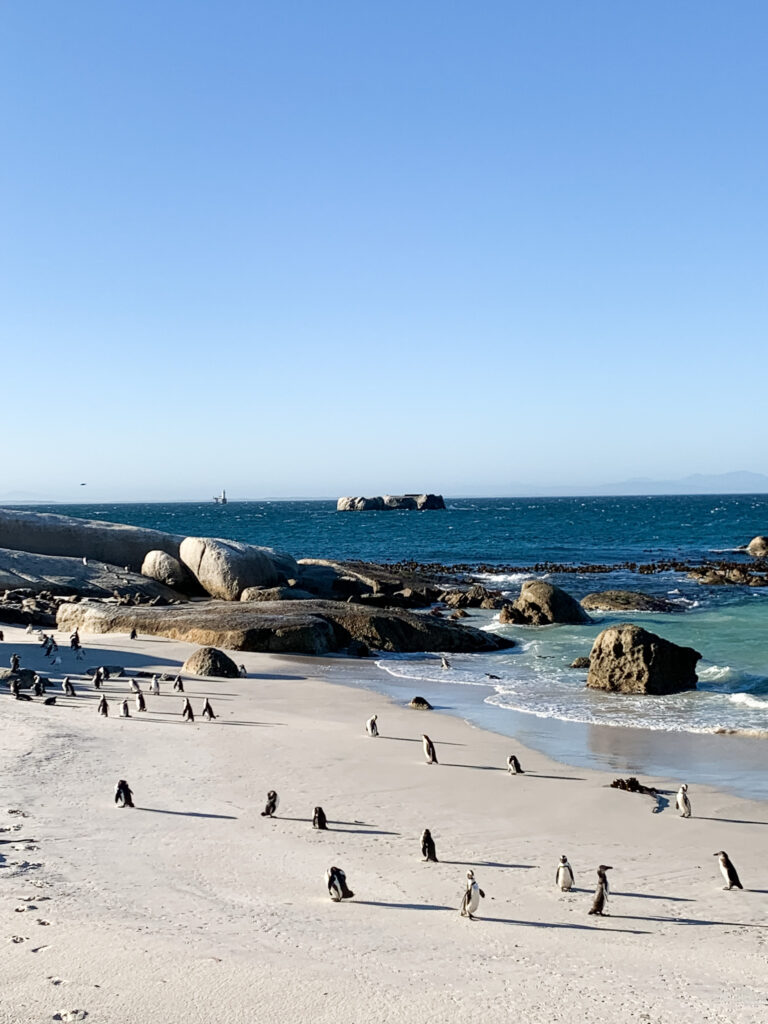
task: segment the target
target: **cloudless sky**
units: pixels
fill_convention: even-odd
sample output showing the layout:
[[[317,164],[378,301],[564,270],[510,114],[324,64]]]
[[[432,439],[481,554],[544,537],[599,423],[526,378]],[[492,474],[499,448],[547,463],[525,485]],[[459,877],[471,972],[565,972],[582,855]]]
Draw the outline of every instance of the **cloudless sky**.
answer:
[[[2,382],[0,494],[81,500],[207,498],[224,486],[232,497],[421,491],[484,494],[539,487],[744,469],[768,473],[768,436],[764,406],[767,335],[768,7],[763,0],[620,3],[615,0],[506,2],[282,0],[33,0],[0,4],[0,378]]]

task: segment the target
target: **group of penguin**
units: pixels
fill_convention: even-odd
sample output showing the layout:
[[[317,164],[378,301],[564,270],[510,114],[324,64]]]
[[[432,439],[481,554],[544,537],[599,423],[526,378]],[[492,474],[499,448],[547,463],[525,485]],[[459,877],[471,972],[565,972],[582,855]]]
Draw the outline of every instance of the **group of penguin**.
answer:
[[[597,883],[589,915],[606,916],[609,891],[608,871],[613,870],[611,865],[600,864],[597,869]],[[460,909],[460,914],[474,921],[480,900],[486,896],[476,881],[473,870],[468,870],[465,890]],[[335,865],[326,871],[326,883],[331,899],[337,903],[354,895],[348,888],[344,871]],[[713,855],[718,857],[720,869],[726,884],[724,889],[743,888],[736,870],[725,851],[719,851]],[[574,873],[567,856],[563,854],[557,867],[555,881],[558,888],[565,893],[574,887]],[[424,862],[438,862],[435,843],[430,830],[425,828],[421,837],[421,852]],[[692,813],[687,783],[683,783],[676,796],[676,807],[681,817],[690,818]],[[438,764],[434,743],[427,734],[421,734],[425,759],[428,764]],[[279,802],[276,791],[269,790],[266,807],[261,816],[273,817]],[[374,714],[365,723],[366,733],[371,737],[379,737],[378,715]],[[313,819],[313,828],[327,829],[327,822],[322,807],[316,807]],[[522,774],[523,770],[516,755],[510,754],[507,760],[508,771],[512,774]]]
[[[131,689],[135,696],[135,706],[137,712],[145,712],[147,709],[145,697],[136,679],[131,679]],[[109,672],[101,666],[95,672],[92,679],[92,683],[97,690],[101,690],[103,682],[109,679]],[[191,722],[195,722],[195,715],[189,698],[184,695],[182,709],[182,720]],[[201,713],[202,717],[210,721],[216,719],[210,700],[207,696],[204,701]],[[109,717],[109,705],[106,697],[103,693],[97,705],[97,712],[104,717]],[[150,692],[155,696],[160,696],[160,682],[158,674],[153,674],[150,685]],[[65,676],[61,687],[68,696],[76,695],[69,676]],[[120,703],[120,718],[131,718],[128,699],[123,699]],[[173,683],[173,689],[183,695],[184,691],[183,679],[178,674]]]

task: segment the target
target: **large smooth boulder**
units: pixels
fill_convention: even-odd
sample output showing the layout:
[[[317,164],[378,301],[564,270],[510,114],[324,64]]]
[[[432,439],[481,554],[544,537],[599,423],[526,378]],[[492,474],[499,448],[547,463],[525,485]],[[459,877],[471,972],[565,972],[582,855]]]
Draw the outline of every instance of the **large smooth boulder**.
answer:
[[[191,572],[206,592],[215,598],[230,601],[239,601],[243,590],[252,587],[271,587],[285,582],[299,573],[296,561],[290,556],[272,549],[224,539],[199,537],[186,537],[180,545],[180,560]]]
[[[541,580],[530,580],[523,583],[520,594],[515,602],[503,606],[500,615],[500,623],[525,624],[540,626],[554,624],[584,624],[592,621],[590,617],[573,597],[559,587]]]
[[[752,539],[747,546],[747,552],[752,556],[759,559],[764,559],[768,558],[768,536],[759,535]]]
[[[429,616],[391,608],[370,608],[356,604],[314,600],[282,602],[231,602],[217,601],[195,602],[163,608],[119,606],[87,601],[59,606],[57,620],[60,630],[71,630],[77,625],[85,632],[103,633],[114,632],[127,633],[134,627],[140,634],[159,635],[205,645],[237,650],[306,654],[322,654],[347,651],[358,642],[369,648],[393,652],[483,652],[512,647],[513,642],[492,633]]]
[[[601,592],[590,593],[580,600],[582,607],[589,611],[636,611],[667,613],[683,611],[682,607],[666,599],[632,591],[618,590],[610,590]]]
[[[696,665],[702,655],[692,648],[677,645],[636,625],[625,623],[604,629],[595,640],[589,657],[588,687],[618,693],[664,695],[695,689],[697,684]]]
[[[234,661],[221,651],[213,647],[202,647],[187,658],[181,670],[184,674],[209,677],[234,678],[239,677],[239,670]]]
[[[173,589],[188,593],[197,590],[196,582],[193,576],[185,566],[176,558],[164,551],[154,550],[147,553],[141,567],[141,574],[146,577],[162,583]]]
[[[36,593],[47,592],[54,595],[77,595],[99,597],[112,596],[115,591],[125,596],[137,596],[144,600],[161,599],[166,602],[179,600],[179,594],[162,584],[113,565],[76,558],[36,554],[14,550],[0,549],[0,590],[23,588]]]
[[[130,569],[138,573],[147,553],[153,550],[163,550],[177,558],[182,537],[164,532],[109,522],[96,521],[49,513],[26,512],[13,509],[0,509],[0,548],[46,555],[87,558]]]

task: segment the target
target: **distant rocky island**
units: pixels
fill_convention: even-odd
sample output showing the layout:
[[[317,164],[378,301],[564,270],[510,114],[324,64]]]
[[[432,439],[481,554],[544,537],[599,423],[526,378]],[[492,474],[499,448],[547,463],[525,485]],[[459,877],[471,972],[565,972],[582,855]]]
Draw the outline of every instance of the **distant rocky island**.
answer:
[[[420,510],[438,510],[445,509],[445,503],[442,495],[432,494],[406,494],[404,495],[386,495],[371,497],[340,497],[337,501],[337,511],[343,511]]]

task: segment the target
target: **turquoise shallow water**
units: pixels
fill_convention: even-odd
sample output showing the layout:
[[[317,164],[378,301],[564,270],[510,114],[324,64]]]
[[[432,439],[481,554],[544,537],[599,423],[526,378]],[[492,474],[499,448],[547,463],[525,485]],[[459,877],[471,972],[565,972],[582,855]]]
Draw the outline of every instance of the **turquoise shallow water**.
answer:
[[[514,713],[533,725],[535,719],[592,726],[617,726],[683,734],[705,734],[721,728],[758,732],[768,730],[768,589],[700,586],[678,571],[644,575],[624,569],[602,574],[580,573],[549,577],[578,597],[595,590],[622,587],[658,594],[676,601],[682,613],[665,615],[599,616],[591,626],[501,629],[489,613],[477,614],[475,624],[507,633],[519,642],[511,652],[454,659],[449,685],[435,658],[381,660],[375,672],[381,685],[450,687],[460,712],[496,729]],[[47,506],[43,510],[152,527],[177,533],[230,537],[286,550],[298,557],[313,556],[377,560],[506,565],[529,565],[543,561],[583,565],[717,558],[748,559],[734,550],[758,533],[768,533],[768,495],[514,499],[448,499],[445,512],[407,512],[337,513],[334,501],[232,502],[223,508],[210,503]],[[607,623],[627,618],[701,652],[699,690],[676,697],[645,698],[598,694],[584,689],[584,673],[567,668],[574,657],[588,653],[593,639]],[[516,594],[524,575],[489,572],[482,580]],[[500,676],[489,689],[486,672]]]

